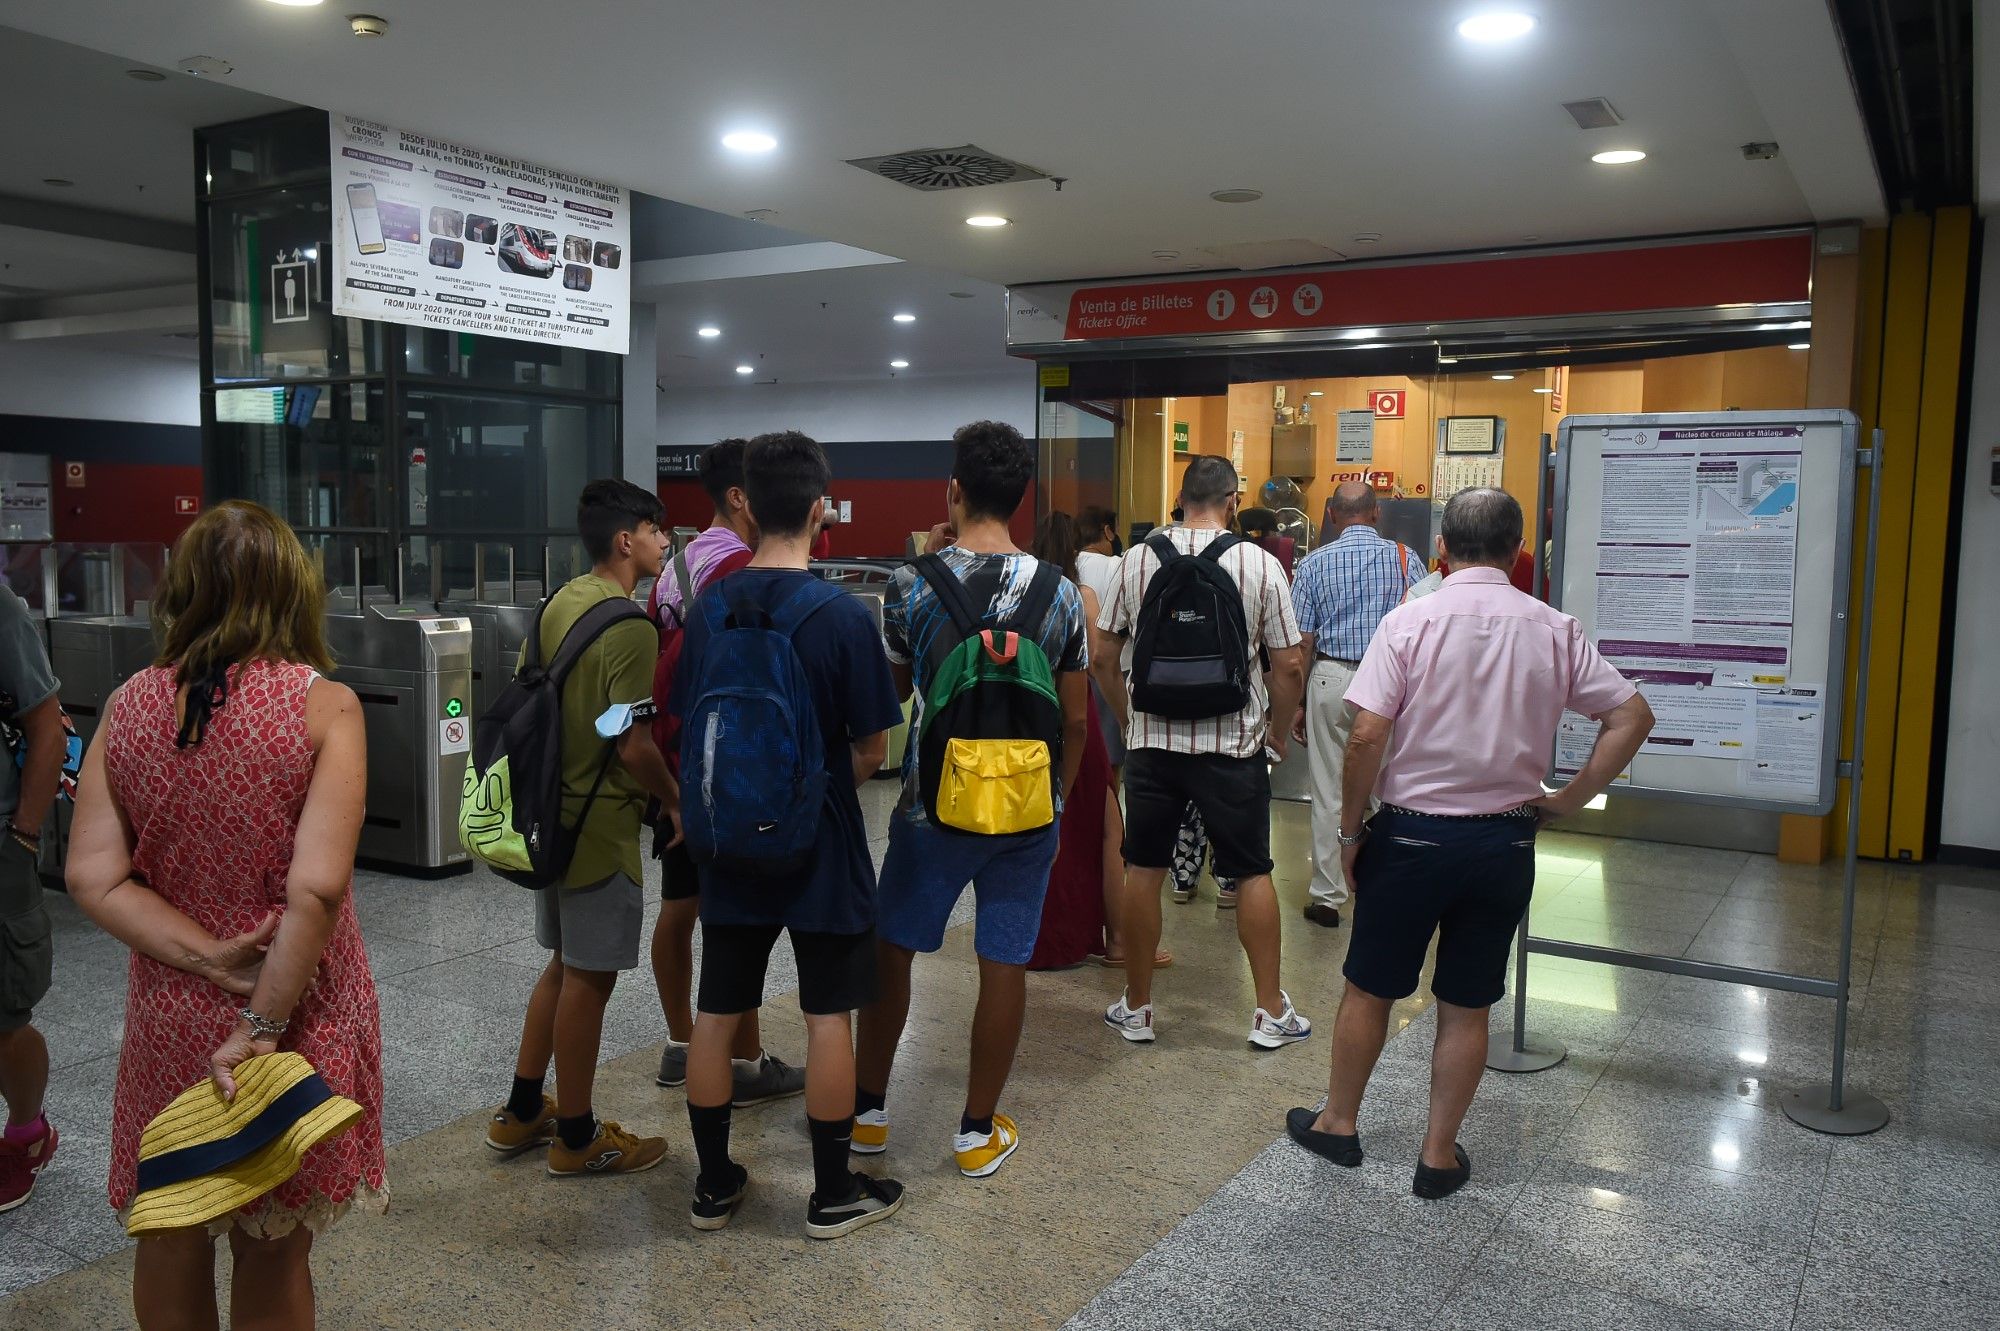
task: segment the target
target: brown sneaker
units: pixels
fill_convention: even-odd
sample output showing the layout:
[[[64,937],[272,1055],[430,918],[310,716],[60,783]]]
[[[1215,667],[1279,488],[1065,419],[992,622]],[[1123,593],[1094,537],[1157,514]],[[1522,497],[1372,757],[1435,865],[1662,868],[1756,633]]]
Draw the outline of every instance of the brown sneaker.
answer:
[[[487,1146],[505,1157],[510,1158],[535,1148],[548,1145],[555,1140],[556,1103],[552,1097],[544,1096],[540,1113],[531,1121],[521,1119],[504,1106],[493,1115],[486,1138]]]
[[[550,1143],[547,1165],[548,1174],[555,1176],[578,1176],[594,1174],[618,1174],[642,1172],[660,1164],[666,1153],[666,1140],[662,1137],[638,1137],[612,1121],[600,1121],[595,1139],[581,1150],[570,1150],[558,1137]]]

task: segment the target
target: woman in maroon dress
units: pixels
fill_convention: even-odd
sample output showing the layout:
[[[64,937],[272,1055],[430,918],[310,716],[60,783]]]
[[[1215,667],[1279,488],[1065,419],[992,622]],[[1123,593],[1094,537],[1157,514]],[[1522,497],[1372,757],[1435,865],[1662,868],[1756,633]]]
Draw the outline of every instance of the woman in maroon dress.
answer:
[[[1094,685],[1088,692],[1090,716],[1082,762],[1073,790],[1065,791],[1058,852],[1051,872],[1036,948],[1029,962],[1030,969],[1056,969],[1094,958],[1106,966],[1123,967],[1124,956],[1114,911],[1125,878],[1122,857],[1123,824],[1099,717],[1101,703]],[[1076,556],[1080,547],[1077,525],[1069,515],[1055,511],[1039,525],[1033,551],[1036,558],[1055,565],[1080,589],[1087,621],[1094,625],[1101,609],[1096,595],[1078,576]],[[1170,954],[1156,953],[1156,967],[1171,964]]]
[[[293,532],[277,516],[253,504],[230,502],[209,511],[178,541],[155,607],[161,658],[118,690],[86,756],[69,850],[68,885],[81,910],[133,950],[114,1110],[109,1200],[123,1212],[132,1202],[142,1130],[177,1094],[209,1077],[231,1097],[234,1069],[249,1057],[282,1049],[303,1055],[334,1092],[362,1104],[365,1116],[352,1129],[309,1150],[295,1176],[254,1203],[211,1224],[143,1236],[134,1263],[134,1302],[141,1329],[217,1325],[213,1240],[226,1234],[233,1252],[232,1323],[236,1328],[311,1328],[315,1317],[309,1259],[313,1238],[353,1206],[379,1211],[388,1204],[383,1165],[381,1045],[377,999],[349,891],[365,793],[365,739],[358,701],[349,689],[320,677],[333,667],[323,638],[324,586]]]

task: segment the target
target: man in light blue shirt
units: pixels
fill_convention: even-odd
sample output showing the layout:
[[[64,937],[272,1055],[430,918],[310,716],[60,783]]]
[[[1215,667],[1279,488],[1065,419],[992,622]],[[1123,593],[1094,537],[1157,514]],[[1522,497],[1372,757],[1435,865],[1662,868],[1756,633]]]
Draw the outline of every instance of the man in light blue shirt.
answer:
[[[1292,588],[1295,614],[1312,666],[1296,734],[1305,744],[1310,767],[1315,870],[1305,917],[1326,928],[1339,926],[1339,907],[1350,898],[1338,842],[1344,756],[1354,716],[1344,697],[1380,621],[1426,573],[1422,557],[1408,547],[1377,534],[1379,507],[1374,491],[1360,482],[1347,482],[1335,489],[1328,509],[1337,537],[1305,558],[1298,567]]]

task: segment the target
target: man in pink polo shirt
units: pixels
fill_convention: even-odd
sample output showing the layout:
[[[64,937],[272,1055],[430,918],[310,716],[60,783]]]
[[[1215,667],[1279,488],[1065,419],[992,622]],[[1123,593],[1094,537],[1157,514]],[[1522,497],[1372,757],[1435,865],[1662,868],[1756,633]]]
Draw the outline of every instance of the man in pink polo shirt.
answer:
[[[1457,493],[1445,510],[1439,547],[1455,570],[1434,594],[1392,610],[1381,623],[1345,696],[1356,716],[1346,753],[1339,841],[1356,904],[1343,999],[1336,1019],[1329,1093],[1325,1110],[1291,1109],[1287,1129],[1302,1146],[1347,1167],[1362,1163],[1356,1115],[1382,1047],[1393,1002],[1414,992],[1433,933],[1439,937],[1432,991],[1438,1005],[1428,1127],[1413,1181],[1415,1195],[1437,1199],[1457,1190],[1470,1177],[1470,1162],[1456,1136],[1484,1071],[1489,1007],[1503,995],[1511,940],[1529,903],[1535,874],[1535,833],[1543,823],[1578,811],[1627,766],[1653,725],[1652,712],[1630,683],[1598,655],[1576,620],[1511,587],[1508,574],[1524,542],[1522,508],[1503,490],[1480,488]],[[1593,754],[1574,780],[1551,796],[1541,786],[1564,708],[1602,721]],[[1380,794],[1381,811],[1368,819],[1370,794]]]

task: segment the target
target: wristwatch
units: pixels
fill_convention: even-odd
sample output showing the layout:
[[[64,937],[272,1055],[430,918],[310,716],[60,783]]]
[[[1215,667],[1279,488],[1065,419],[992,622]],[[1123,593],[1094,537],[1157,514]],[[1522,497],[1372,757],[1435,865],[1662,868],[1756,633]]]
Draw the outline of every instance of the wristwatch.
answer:
[[[1336,838],[1341,848],[1351,848],[1360,844],[1367,838],[1369,830],[1365,823],[1362,828],[1351,836],[1343,833],[1336,832]]]
[[[247,1006],[239,1012],[239,1017],[251,1030],[253,1038],[257,1040],[276,1040],[282,1037],[288,1028],[288,1021],[277,1021],[264,1017]]]

